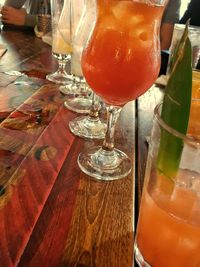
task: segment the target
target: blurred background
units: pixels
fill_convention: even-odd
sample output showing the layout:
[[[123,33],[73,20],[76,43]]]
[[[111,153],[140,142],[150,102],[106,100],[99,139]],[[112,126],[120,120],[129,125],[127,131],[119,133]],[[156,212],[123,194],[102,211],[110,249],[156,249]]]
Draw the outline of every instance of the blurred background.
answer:
[[[183,16],[185,10],[186,10],[188,3],[189,5],[190,0],[181,0],[181,4],[180,13],[180,17],[182,17],[182,14]]]

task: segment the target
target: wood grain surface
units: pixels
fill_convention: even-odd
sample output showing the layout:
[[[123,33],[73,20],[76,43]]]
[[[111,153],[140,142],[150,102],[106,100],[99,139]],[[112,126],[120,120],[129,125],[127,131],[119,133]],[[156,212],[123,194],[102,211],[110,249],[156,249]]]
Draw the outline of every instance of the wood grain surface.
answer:
[[[0,266],[4,267],[11,266],[45,266],[120,267],[134,267],[133,246],[134,242],[135,220],[135,201],[138,191],[135,195],[138,174],[136,170],[145,164],[143,160],[146,154],[141,158],[138,166],[138,145],[134,140],[142,140],[135,135],[142,132],[138,128],[138,122],[137,115],[139,115],[139,123],[142,118],[136,109],[138,102],[130,102],[123,109],[116,127],[115,143],[117,148],[122,149],[132,159],[133,169],[129,176],[121,180],[107,183],[96,181],[81,172],[77,163],[78,154],[89,146],[102,144],[102,141],[89,141],[74,136],[69,132],[68,123],[78,115],[69,111],[62,105],[66,97],[60,94],[58,86],[46,80],[46,74],[56,69],[57,64],[51,54],[51,47],[44,43],[31,32],[6,29],[0,33],[0,43],[4,43],[8,49],[7,53],[0,59],[0,168],[0,230],[1,234],[0,245]],[[141,181],[143,172],[140,171],[139,175]]]

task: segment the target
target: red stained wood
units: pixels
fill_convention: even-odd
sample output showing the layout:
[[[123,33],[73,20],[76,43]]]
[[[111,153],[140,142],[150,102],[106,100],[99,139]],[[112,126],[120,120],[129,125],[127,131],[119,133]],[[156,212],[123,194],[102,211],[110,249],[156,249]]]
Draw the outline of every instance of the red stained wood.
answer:
[[[0,71],[20,71],[28,76],[20,81],[26,81],[26,86],[8,81],[7,85],[0,87],[0,92],[10,92],[4,96],[7,112],[2,113],[0,128],[0,184],[2,188],[0,198],[0,266],[53,266],[130,267],[134,265],[133,253],[134,231],[135,173],[135,124],[135,103],[132,102],[125,106],[122,112],[116,128],[116,147],[123,150],[131,157],[133,164],[133,170],[129,176],[123,180],[106,183],[97,182],[82,173],[77,164],[77,158],[80,151],[92,145],[101,144],[101,141],[87,141],[76,137],[69,132],[68,122],[78,115],[65,109],[63,105],[64,97],[59,93],[58,86],[45,80],[46,74],[56,69],[56,64],[51,55],[51,48],[31,33],[7,30],[1,34],[0,40],[8,46],[8,51],[0,61]],[[18,97],[15,106],[10,106],[10,97]],[[9,91],[8,87],[14,89]]]

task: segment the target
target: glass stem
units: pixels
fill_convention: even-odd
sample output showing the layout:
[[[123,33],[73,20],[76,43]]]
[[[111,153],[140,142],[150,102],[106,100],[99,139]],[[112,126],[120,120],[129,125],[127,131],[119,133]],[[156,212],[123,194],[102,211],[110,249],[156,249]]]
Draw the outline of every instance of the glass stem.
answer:
[[[99,98],[93,91],[92,93],[92,103],[89,115],[91,121],[92,120],[98,120],[99,118],[100,103]]]
[[[80,81],[81,85],[81,90],[82,94],[83,94],[87,95],[88,93],[88,89],[89,91],[88,86],[84,78],[85,77],[81,77]]]
[[[58,67],[59,72],[64,73],[65,72],[66,62],[61,60],[60,62],[60,60],[58,61],[59,69]]]
[[[107,129],[104,141],[102,147],[102,149],[108,151],[112,151],[114,148],[114,136],[116,123],[118,119],[120,112],[122,108],[121,107],[113,106],[108,106],[107,109]]]

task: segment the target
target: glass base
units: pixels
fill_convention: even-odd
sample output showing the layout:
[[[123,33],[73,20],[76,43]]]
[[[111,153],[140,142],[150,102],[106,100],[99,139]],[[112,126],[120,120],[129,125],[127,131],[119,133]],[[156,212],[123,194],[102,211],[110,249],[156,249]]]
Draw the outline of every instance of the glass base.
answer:
[[[82,171],[88,175],[98,180],[103,181],[109,181],[116,180],[124,178],[131,172],[132,166],[131,161],[127,155],[123,152],[117,149],[115,149],[112,151],[107,151],[98,146],[99,147],[93,147],[86,151],[79,154],[78,161],[79,166]]]
[[[73,120],[69,122],[69,127],[72,133],[77,136],[85,138],[94,139],[102,139],[105,137],[106,127],[106,123],[102,122],[99,118],[91,118],[88,116],[80,116],[82,117],[78,117]]]
[[[137,245],[137,243],[135,243],[134,248],[135,255],[135,259],[137,263],[140,267],[153,267],[145,261]]]
[[[57,71],[56,72],[49,74],[46,76],[46,79],[57,84],[64,85],[68,85],[66,84],[72,83],[72,76],[66,73],[68,72],[64,71],[64,72]]]
[[[75,112],[77,113],[84,114],[88,114],[90,111],[92,103],[92,99],[91,99],[88,97],[73,97],[68,99],[64,102],[64,106],[70,110]]]

